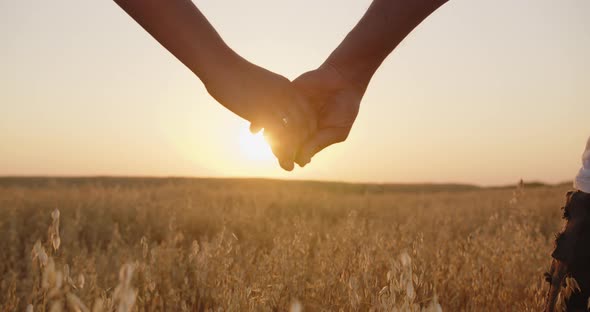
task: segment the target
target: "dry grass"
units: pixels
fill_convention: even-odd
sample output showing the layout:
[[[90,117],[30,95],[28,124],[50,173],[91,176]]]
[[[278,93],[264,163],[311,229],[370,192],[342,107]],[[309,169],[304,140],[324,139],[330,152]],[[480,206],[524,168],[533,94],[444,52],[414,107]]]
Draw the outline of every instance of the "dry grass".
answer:
[[[50,311],[69,310],[96,311],[287,311],[393,311],[397,310],[462,311],[540,311],[544,288],[542,274],[548,267],[553,235],[560,225],[560,209],[566,187],[534,187],[514,196],[512,190],[468,190],[448,192],[394,192],[378,188],[264,181],[211,181],[207,180],[133,181],[90,181],[76,183],[52,182],[3,184],[0,188],[0,275],[0,305],[3,311]]]

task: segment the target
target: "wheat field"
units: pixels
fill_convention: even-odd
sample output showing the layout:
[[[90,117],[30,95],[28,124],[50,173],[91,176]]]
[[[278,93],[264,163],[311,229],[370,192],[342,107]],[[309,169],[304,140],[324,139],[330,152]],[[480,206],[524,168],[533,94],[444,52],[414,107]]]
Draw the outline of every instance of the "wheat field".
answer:
[[[169,179],[16,179],[0,179],[0,274],[0,303],[2,311],[505,311],[539,311],[546,286],[542,274],[549,266],[553,235],[560,227],[560,208],[568,185],[486,189],[457,185],[390,186],[261,180]]]

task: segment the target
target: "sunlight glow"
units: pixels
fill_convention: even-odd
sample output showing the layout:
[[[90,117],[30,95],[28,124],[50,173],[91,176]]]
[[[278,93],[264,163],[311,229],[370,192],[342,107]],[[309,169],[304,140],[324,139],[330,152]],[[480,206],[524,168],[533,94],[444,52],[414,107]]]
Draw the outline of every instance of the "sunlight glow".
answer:
[[[245,131],[241,131],[239,137],[239,143],[241,154],[245,157],[250,160],[257,161],[262,161],[266,162],[271,161],[275,158],[274,157],[270,148],[263,135],[262,131],[256,134],[252,134],[246,128]]]

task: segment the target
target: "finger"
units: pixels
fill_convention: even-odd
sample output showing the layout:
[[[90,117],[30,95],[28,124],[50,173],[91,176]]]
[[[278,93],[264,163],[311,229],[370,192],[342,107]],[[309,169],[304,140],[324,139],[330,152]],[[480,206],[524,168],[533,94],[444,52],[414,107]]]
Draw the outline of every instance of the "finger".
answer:
[[[259,124],[252,122],[250,125],[249,129],[252,134],[256,134],[261,131],[263,127]]]
[[[296,162],[299,166],[303,167],[310,162],[312,157],[320,151],[329,146],[336,143],[343,142],[347,138],[349,130],[345,128],[327,128],[319,131],[313,135],[310,139],[305,142],[299,150],[296,156]]]
[[[276,118],[281,121],[278,125],[274,125],[269,128],[265,128],[266,137],[273,153],[277,158],[281,167],[285,170],[290,171],[294,170],[296,153],[300,146],[307,138],[312,130],[310,125],[310,121],[306,119],[303,110],[298,106],[308,103],[302,102],[292,102],[292,104],[283,107],[284,114],[278,114]],[[313,119],[313,124],[315,127],[315,119]]]
[[[295,165],[295,158],[298,150],[308,137],[311,131],[305,120],[302,116],[301,112],[293,110],[289,110],[288,123],[283,128],[278,131],[277,135],[274,139],[273,144],[271,147],[277,157],[282,168],[288,171],[293,170]]]
[[[278,160],[281,167],[282,168],[287,171],[292,171],[294,168],[294,161],[292,158],[291,160],[287,159]]]
[[[289,147],[288,138],[275,132],[269,131],[265,128],[264,135],[266,140],[269,144],[273,153],[277,159],[281,168],[288,171],[292,171],[294,168],[295,148]]]
[[[274,154],[277,158],[282,168],[288,171],[294,170],[294,163],[296,154],[302,143],[306,141],[310,134],[315,131],[317,123],[315,115],[310,107],[310,103],[297,93],[285,93],[285,101],[280,101],[274,106],[274,110],[263,123],[265,136]]]
[[[294,167],[296,148],[293,144],[288,142],[281,139],[280,143],[274,146],[273,150],[278,159],[280,165],[284,170],[289,171],[293,171]]]

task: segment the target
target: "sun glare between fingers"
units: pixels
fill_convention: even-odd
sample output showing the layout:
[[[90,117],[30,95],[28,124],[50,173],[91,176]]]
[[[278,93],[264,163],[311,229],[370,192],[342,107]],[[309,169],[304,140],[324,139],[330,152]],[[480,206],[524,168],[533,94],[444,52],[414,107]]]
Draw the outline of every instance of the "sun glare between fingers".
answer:
[[[256,161],[272,161],[274,157],[271,150],[269,145],[265,139],[263,135],[263,131],[258,132],[257,134],[253,134],[248,131],[248,129],[244,129],[244,130],[240,132],[239,138],[239,142],[240,152],[246,159]]]

